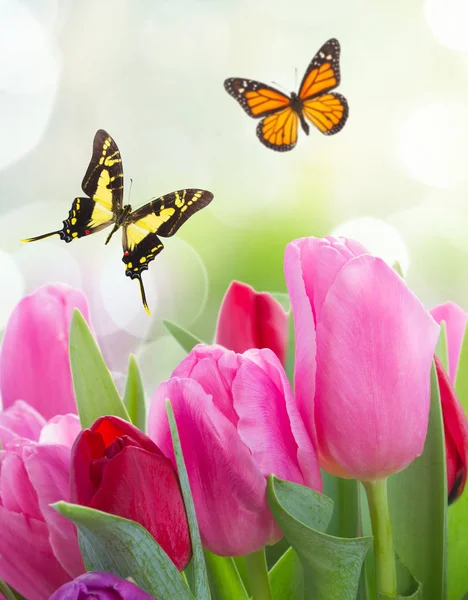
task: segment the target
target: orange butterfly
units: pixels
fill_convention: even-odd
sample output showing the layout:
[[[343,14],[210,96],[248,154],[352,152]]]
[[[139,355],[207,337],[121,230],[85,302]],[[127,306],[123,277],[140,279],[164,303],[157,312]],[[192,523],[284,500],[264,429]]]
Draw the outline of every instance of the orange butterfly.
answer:
[[[347,121],[349,110],[347,100],[339,93],[328,93],[340,84],[339,58],[340,54],[340,45],[336,39],[330,39],[320,49],[311,62],[302,80],[298,94],[292,92],[290,97],[267,85],[256,81],[240,78],[229,78],[224,83],[226,91],[237,100],[248,115],[254,118],[263,118],[257,127],[257,136],[264,145],[274,150],[282,152],[291,150],[296,144],[299,121],[306,135],[310,134],[306,118],[325,135],[332,135],[341,130]]]

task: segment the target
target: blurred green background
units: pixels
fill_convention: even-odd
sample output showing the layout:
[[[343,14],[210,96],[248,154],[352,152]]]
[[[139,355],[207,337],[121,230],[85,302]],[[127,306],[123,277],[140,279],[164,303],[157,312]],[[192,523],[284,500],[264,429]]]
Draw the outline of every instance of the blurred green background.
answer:
[[[161,318],[170,318],[211,342],[220,301],[231,279],[241,279],[260,290],[285,291],[282,262],[286,242],[301,236],[341,233],[358,239],[389,262],[400,260],[410,285],[428,307],[451,298],[468,309],[467,247],[468,137],[468,5],[465,0],[394,1],[350,0],[273,2],[269,0],[0,0],[0,329],[20,297],[43,283],[59,281],[84,289],[90,302],[94,327],[110,367],[122,373],[130,350],[140,357],[148,391],[169,374],[184,354],[161,326]],[[104,232],[68,245],[55,238],[32,244],[20,244],[19,239],[59,228],[77,194],[91,155],[93,137],[99,127],[108,130],[120,147],[126,180],[126,199],[133,179],[130,201],[135,208],[155,196],[186,187],[204,187],[216,194],[213,203],[190,220],[143,275],[153,318],[148,318],[141,305],[137,283],[125,277],[121,246],[117,236],[106,247]],[[254,134],[256,125],[224,90],[223,80],[234,75],[277,83],[289,91],[296,89],[307,65],[320,46],[330,37],[338,38],[342,46],[340,92],[349,100],[350,118],[341,133],[327,138],[314,129],[307,138],[301,130],[297,147],[287,154],[276,153],[261,145]]]

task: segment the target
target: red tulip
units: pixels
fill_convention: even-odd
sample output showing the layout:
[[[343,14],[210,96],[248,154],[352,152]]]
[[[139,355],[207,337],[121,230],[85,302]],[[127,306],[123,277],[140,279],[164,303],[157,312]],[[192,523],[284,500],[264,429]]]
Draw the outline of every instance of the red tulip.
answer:
[[[269,348],[276,354],[284,365],[285,360],[287,339],[287,315],[280,303],[267,292],[256,292],[252,287],[237,281],[233,281],[227,290],[220,309],[215,340],[219,344],[238,353],[242,353],[253,348]]]
[[[191,546],[187,519],[177,476],[170,460],[164,456],[154,442],[133,425],[117,417],[106,416],[97,419],[90,429],[83,430],[72,447],[70,496],[72,502],[136,521],[146,528],[171,559],[179,570],[184,570],[191,556]]]
[[[440,392],[445,435],[447,482],[449,503],[454,502],[463,492],[466,483],[468,459],[468,421],[462,406],[454,390],[455,379],[457,371],[462,342],[467,321],[467,314],[457,305],[449,301],[432,309],[431,313],[437,322],[446,322],[449,375],[448,376],[440,360],[436,357],[436,368]]]

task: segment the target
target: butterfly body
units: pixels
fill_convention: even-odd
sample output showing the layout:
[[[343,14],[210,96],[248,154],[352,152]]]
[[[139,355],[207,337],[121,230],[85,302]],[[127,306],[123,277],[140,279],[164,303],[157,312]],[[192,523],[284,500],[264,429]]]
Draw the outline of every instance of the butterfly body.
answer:
[[[134,211],[130,204],[123,205],[123,172],[119,148],[109,134],[103,130],[99,130],[94,137],[92,158],[82,183],[83,191],[89,196],[75,198],[69,213],[68,218],[64,220],[62,229],[52,232],[23,240],[27,242],[35,241],[56,235],[68,243],[76,239],[99,231],[112,225],[113,227],[106,239],[105,244],[109,242],[115,232],[122,228],[123,261],[126,266],[126,275],[133,279],[138,279],[143,303],[145,308],[149,314],[141,273],[148,268],[148,264],[162,251],[163,245],[158,236],[171,237],[190,216],[211,202],[213,194],[205,190],[193,189],[179,190],[152,200]]]
[[[227,92],[236,99],[247,114],[251,117],[261,119],[257,127],[257,136],[262,144],[274,150],[282,152],[291,150],[296,145],[299,122],[306,135],[310,134],[308,120],[325,135],[332,135],[340,131],[346,122],[349,111],[346,99],[338,93],[331,93],[340,83],[339,59],[340,53],[340,45],[336,39],[331,39],[324,44],[313,58],[303,78],[298,93],[293,92],[288,96],[272,87],[257,81],[243,78],[226,78],[224,85]]]
[[[310,129],[308,124],[305,119],[303,111],[304,104],[302,100],[297,93],[291,91],[290,101],[291,107],[298,116],[303,130],[306,135],[309,135]]]

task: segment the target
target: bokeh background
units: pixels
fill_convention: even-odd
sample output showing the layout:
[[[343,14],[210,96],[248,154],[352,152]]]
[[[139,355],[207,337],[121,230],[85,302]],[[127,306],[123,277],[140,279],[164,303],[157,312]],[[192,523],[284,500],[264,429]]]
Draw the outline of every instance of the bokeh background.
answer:
[[[468,35],[468,3],[464,0],[400,0],[384,3],[371,0],[336,0],[332,3],[313,0],[27,0],[0,0],[0,331],[19,297],[44,283],[59,281],[84,289],[90,303],[94,328],[111,370],[124,372],[129,351],[139,356],[148,392],[170,372],[184,354],[160,323],[163,318],[172,319],[207,341],[212,341],[219,303],[231,279],[241,279],[260,290],[285,291],[282,264],[285,244],[294,237],[338,233],[357,238],[389,262],[400,261],[410,285],[428,307],[451,298],[468,310]],[[106,247],[103,233],[66,245],[57,238],[24,245],[18,240],[60,228],[75,196],[81,195],[81,181],[90,160],[93,136],[99,127],[108,130],[120,146],[126,179],[126,195],[135,208],[155,196],[186,187],[204,187],[216,194],[213,203],[190,220],[143,275],[153,317],[148,318],[141,304],[137,283],[125,277],[119,235]],[[340,89],[350,104],[349,122],[339,134],[328,138],[313,130],[308,138],[300,132],[298,145],[292,152],[280,154],[263,147],[255,137],[255,124],[223,89],[224,78],[241,75],[294,90],[317,49],[330,37],[337,37],[342,45]]]

